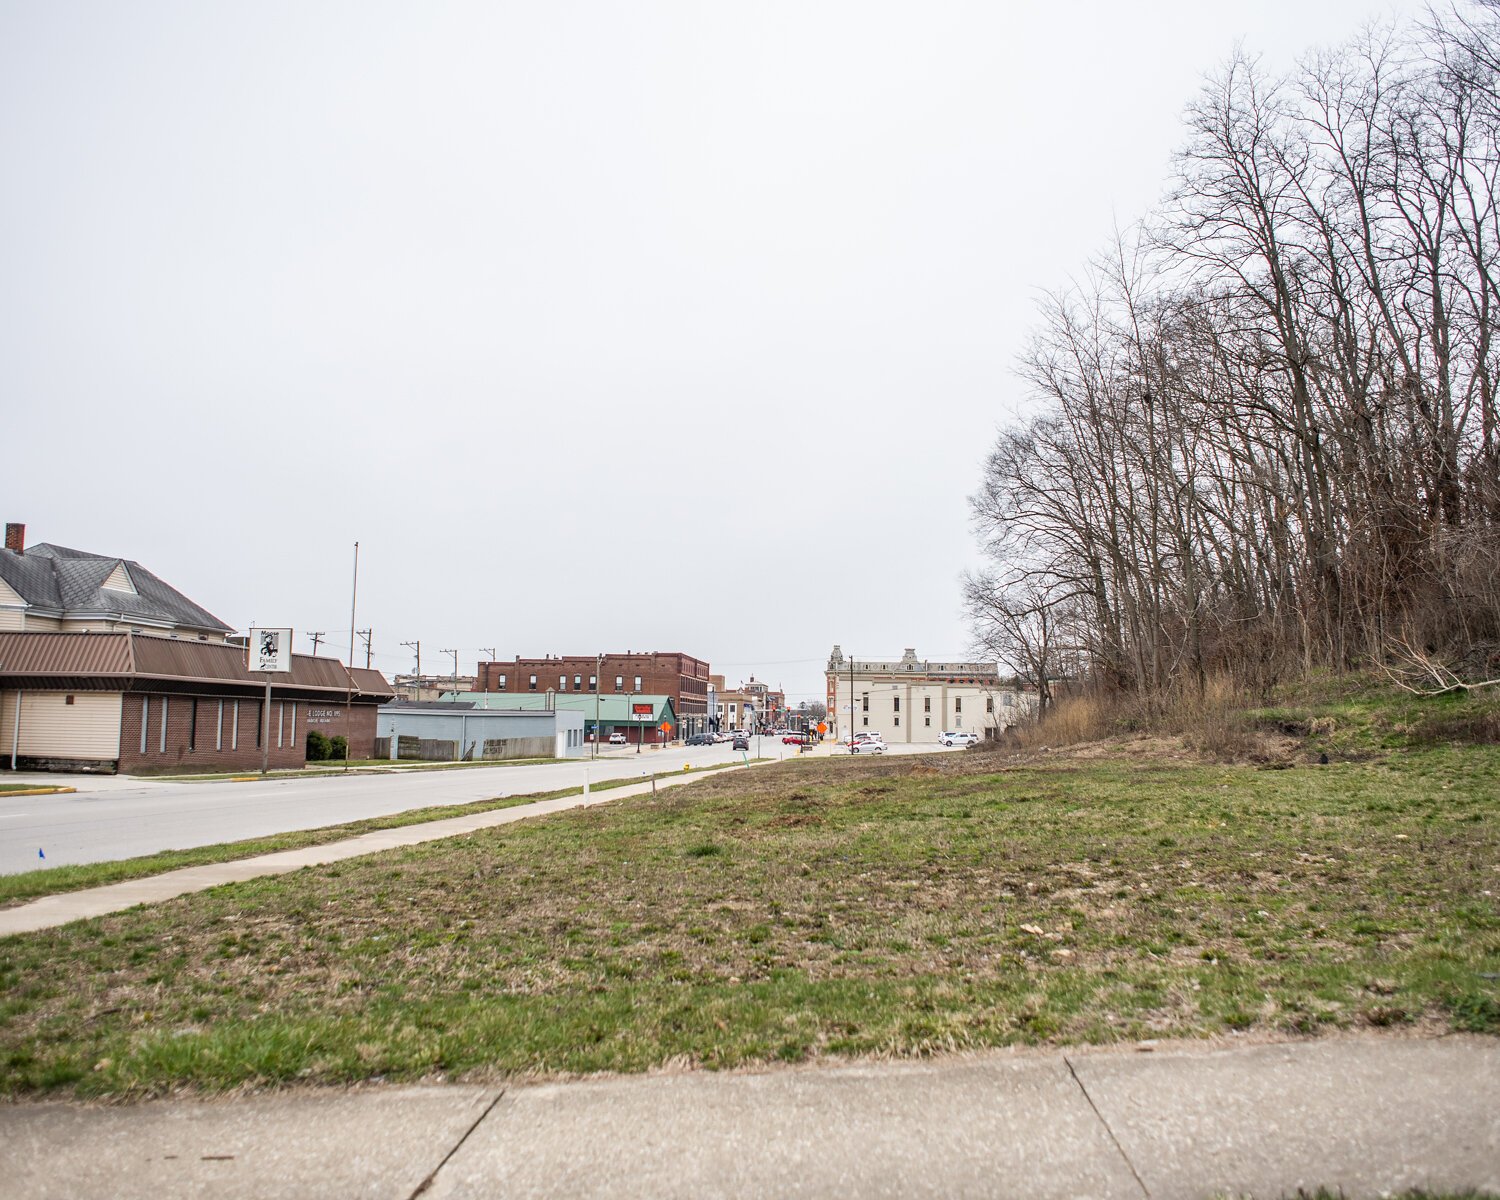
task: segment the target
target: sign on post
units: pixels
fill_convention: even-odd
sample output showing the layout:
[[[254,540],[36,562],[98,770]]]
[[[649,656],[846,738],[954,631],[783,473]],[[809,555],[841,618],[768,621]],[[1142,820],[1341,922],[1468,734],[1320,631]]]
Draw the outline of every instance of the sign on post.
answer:
[[[292,629],[250,629],[247,669],[254,672],[272,672],[281,673],[290,672],[292,668]]]
[[[247,667],[249,671],[267,674],[288,673],[292,670],[292,629],[259,629],[251,628],[247,649]],[[272,694],[272,685],[269,676],[265,682],[265,692],[262,717],[262,754],[261,775],[268,773],[270,738],[270,710]]]

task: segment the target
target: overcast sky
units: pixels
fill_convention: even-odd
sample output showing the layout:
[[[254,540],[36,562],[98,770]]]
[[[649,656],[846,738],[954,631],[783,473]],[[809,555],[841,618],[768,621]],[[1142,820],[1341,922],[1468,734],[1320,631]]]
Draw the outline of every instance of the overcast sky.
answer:
[[[482,646],[512,656],[659,648],[700,655],[735,683],[751,674],[816,698],[832,643],[863,656],[954,657],[968,649],[957,576],[978,563],[966,503],[996,428],[1028,401],[1012,370],[1042,291],[1062,286],[1111,235],[1149,210],[1164,189],[1185,103],[1239,39],[1275,66],[1415,5],[1364,0],[1019,4],[942,2],[424,3],[0,2],[0,425],[3,519],[27,523],[29,539],[136,559],[228,622],[323,630],[346,653],[353,542],[361,542],[358,626],[374,628],[375,665],[392,675],[413,665],[401,642],[422,639],[424,669],[472,669]]]

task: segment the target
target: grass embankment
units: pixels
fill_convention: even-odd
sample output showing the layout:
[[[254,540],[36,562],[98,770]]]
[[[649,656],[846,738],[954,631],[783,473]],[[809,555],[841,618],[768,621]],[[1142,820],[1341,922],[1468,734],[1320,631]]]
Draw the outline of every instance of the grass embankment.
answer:
[[[836,1055],[911,1055],[993,1045],[1404,1026],[1500,1032],[1500,748],[1439,746],[1282,770],[1170,760],[1012,759],[997,753],[789,762],[617,804],[258,881],[0,943],[0,1090],[137,1095],[187,1087],[644,1069],[675,1062],[715,1067]]]

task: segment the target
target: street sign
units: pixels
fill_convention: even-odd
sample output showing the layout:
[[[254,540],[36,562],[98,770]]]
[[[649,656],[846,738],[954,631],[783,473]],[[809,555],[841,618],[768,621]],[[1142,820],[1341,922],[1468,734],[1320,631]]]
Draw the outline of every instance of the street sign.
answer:
[[[826,734],[828,726],[824,723],[820,722],[816,727],[817,732],[821,735]]]
[[[251,629],[248,647],[247,669],[253,672],[286,673],[292,670],[292,649],[293,631],[289,629]]]
[[[659,727],[661,732],[665,735],[670,735],[674,726],[669,722],[663,722]]]

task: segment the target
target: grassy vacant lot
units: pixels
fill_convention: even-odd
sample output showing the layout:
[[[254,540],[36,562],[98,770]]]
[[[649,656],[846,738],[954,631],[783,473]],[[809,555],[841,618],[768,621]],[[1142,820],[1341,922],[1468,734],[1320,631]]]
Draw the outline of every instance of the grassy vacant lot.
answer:
[[[646,1069],[671,1062],[716,1067],[833,1055],[914,1055],[981,1046],[1366,1026],[1500,1030],[1500,746],[1406,745],[1362,747],[1359,760],[1273,768],[1207,764],[1184,757],[964,754],[937,757],[800,761],[718,776],[650,797],[222,889],[122,915],[0,941],[0,1091],[137,1095],[179,1087]]]
[[[459,804],[426,807],[342,824],[186,849],[166,851],[130,859],[88,864],[59,866],[0,876],[0,910],[43,896],[69,892],[157,875],[184,867],[234,861],[263,854],[350,839],[370,832],[432,822],[581,793],[578,787]],[[606,791],[641,783],[638,777],[593,782],[592,791]],[[730,764],[689,768],[695,772],[718,770]]]

